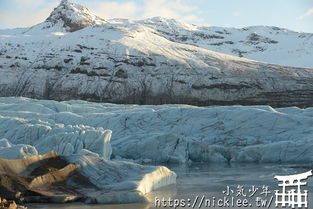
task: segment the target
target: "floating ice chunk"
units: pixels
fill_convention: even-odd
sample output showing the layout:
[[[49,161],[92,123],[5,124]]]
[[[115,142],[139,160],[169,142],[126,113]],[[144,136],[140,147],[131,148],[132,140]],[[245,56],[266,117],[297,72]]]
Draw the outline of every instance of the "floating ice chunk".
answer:
[[[79,165],[78,169],[80,173],[87,177],[93,183],[99,187],[101,191],[91,192],[88,194],[92,201],[92,202],[103,203],[125,203],[149,201],[146,195],[150,192],[164,186],[176,183],[176,174],[164,166],[143,166],[135,163],[118,161],[112,161],[88,155],[73,155],[65,157],[68,161]]]
[[[0,139],[0,158],[12,159],[16,159],[23,158],[28,156],[37,155],[38,153],[35,147],[30,145],[21,144],[15,145],[11,143],[6,139]]]
[[[54,151],[41,155],[37,155],[16,160],[0,159],[0,175],[4,175],[16,185],[21,184],[20,179],[26,179],[18,192],[29,201],[33,200],[37,201],[42,200],[54,202],[84,201],[90,203],[131,203],[148,201],[148,193],[163,186],[167,186],[176,182],[176,174],[163,166],[143,166],[134,163],[120,162],[115,162],[101,158],[88,155],[82,155],[58,156]],[[8,192],[17,192],[15,187]],[[35,190],[36,197],[31,196]],[[62,187],[59,186],[62,181]]]

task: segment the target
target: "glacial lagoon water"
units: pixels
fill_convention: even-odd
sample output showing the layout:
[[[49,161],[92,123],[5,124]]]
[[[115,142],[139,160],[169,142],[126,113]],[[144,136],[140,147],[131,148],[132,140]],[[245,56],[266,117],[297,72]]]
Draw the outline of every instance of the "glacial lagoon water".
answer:
[[[274,190],[281,190],[276,179],[274,179],[274,175],[291,175],[306,172],[313,168],[313,165],[302,165],[286,164],[282,165],[270,164],[234,164],[230,165],[222,164],[204,164],[181,165],[165,165],[177,173],[177,185],[172,185],[161,189],[150,194],[149,197],[152,201],[151,203],[131,204],[100,205],[72,204],[34,204],[28,205],[29,208],[42,209],[134,209],[145,209],[168,208],[174,208],[169,206],[167,201],[165,206],[163,200],[172,200],[171,204],[180,201],[181,206],[176,208],[206,208],[235,208],[233,209],[246,208],[259,209],[262,208],[275,208],[275,197]],[[309,177],[306,181],[308,185],[301,188],[308,191],[308,199],[309,208],[313,207],[313,177]],[[221,206],[216,205],[219,199],[223,199],[226,203]],[[243,202],[247,199],[246,207],[242,203],[237,206],[236,201]],[[257,198],[261,198],[263,201],[256,201]],[[182,203],[183,199],[185,202],[185,207]],[[213,199],[215,199],[215,205],[213,205]]]

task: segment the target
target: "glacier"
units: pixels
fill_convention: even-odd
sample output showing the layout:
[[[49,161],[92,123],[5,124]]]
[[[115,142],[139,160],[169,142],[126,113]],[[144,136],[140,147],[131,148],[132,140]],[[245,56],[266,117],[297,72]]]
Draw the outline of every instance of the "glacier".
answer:
[[[69,125],[50,123],[47,121],[38,120],[31,118],[7,117],[0,115],[0,122],[1,134],[6,139],[15,144],[28,144],[36,147],[40,154],[43,154],[51,150],[54,150],[60,154],[69,155],[80,152],[81,150],[86,149],[91,150],[97,153],[102,157],[109,160],[111,153],[111,147],[109,141],[111,137],[111,131],[105,130],[102,128],[96,128],[80,125]]]
[[[35,147],[33,146],[22,144],[15,145],[11,143],[6,139],[2,138],[4,139],[0,139],[0,158],[11,159],[16,159],[23,158],[29,156],[37,155],[38,153]]]
[[[166,163],[171,162],[175,163],[198,162],[246,162],[261,163],[312,162],[313,158],[311,151],[313,144],[313,108],[300,109],[296,107],[280,108],[273,108],[269,106],[221,106],[199,107],[187,105],[127,105],[103,103],[97,103],[75,100],[61,102],[23,98],[14,98],[0,98],[0,137],[6,139],[15,144],[28,144],[35,147],[40,154],[52,149],[64,155],[80,154],[84,153],[88,156],[93,157],[101,156],[105,159],[126,160],[139,163],[146,162]]]

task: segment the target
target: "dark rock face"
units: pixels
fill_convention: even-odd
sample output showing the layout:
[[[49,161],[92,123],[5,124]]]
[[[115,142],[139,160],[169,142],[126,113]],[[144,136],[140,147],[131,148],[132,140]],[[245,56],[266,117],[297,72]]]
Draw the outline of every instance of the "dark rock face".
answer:
[[[259,35],[256,33],[251,33],[247,38],[246,43],[249,44],[256,45],[260,43],[261,43],[277,44],[278,42],[279,41],[271,40],[271,39],[267,37],[263,37]]]
[[[66,160],[58,156],[54,152],[50,152],[42,156],[34,156],[23,159],[12,160],[2,159],[0,157],[0,172],[1,170],[0,179],[1,185],[0,196],[18,203],[47,202],[59,203],[75,201],[83,201],[84,199],[78,188],[90,188],[95,189],[96,187],[85,177],[80,174],[77,170],[77,165],[68,163]]]
[[[47,24],[43,27],[43,29],[53,27],[58,24],[61,24],[64,29],[68,32],[73,32],[98,23],[103,23],[106,21],[105,20],[99,17],[92,14],[87,8],[77,4],[75,4],[67,0],[62,0],[58,7],[54,9],[54,10],[46,20],[47,21],[43,22]]]
[[[16,201],[9,201],[3,198],[0,198],[0,209],[17,209],[22,207],[18,207],[15,202]]]

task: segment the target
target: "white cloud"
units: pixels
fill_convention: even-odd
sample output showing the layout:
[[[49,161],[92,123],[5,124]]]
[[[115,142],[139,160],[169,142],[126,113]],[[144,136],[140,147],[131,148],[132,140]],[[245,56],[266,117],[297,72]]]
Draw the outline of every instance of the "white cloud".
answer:
[[[241,13],[239,12],[234,12],[233,11],[232,16],[237,17],[241,16]]]
[[[310,8],[310,9],[306,11],[303,15],[302,15],[297,19],[303,19],[309,16],[312,16],[313,14],[313,8]]]
[[[100,2],[98,3],[94,2],[90,4],[90,9],[97,15],[104,18],[135,18],[137,14],[140,10],[139,6],[137,5],[133,2],[129,2],[119,3],[111,1],[106,1],[104,2]]]
[[[172,18],[188,23],[193,23],[204,24],[205,21],[199,17],[201,12],[201,10],[197,7],[188,5],[181,0],[146,0],[142,6],[138,4],[133,1],[121,2],[121,3],[110,1],[98,1],[90,2],[88,5],[93,12],[99,16],[107,19],[112,18],[119,18],[140,19],[153,17],[160,16],[166,18]]]
[[[204,20],[200,18],[202,12],[200,8],[188,4],[189,0],[145,0],[143,4],[140,4],[133,0],[126,0],[123,2],[118,2],[111,0],[97,0],[86,2],[85,6],[89,7],[91,11],[101,17],[109,19],[110,18],[119,18],[140,19],[159,16],[166,18],[173,18],[188,23],[205,24]],[[20,8],[17,10],[8,10],[4,11],[0,6],[0,27],[26,27],[34,25],[43,21],[47,18],[53,9],[61,0],[49,0],[49,3],[44,3],[48,0],[1,0]],[[72,0],[75,2],[83,2],[78,0]]]
[[[167,18],[172,18],[189,23],[204,23],[203,19],[202,19],[197,15],[201,12],[198,7],[192,6],[186,4],[181,0],[149,0],[151,1],[146,1],[146,4],[144,5],[142,18],[146,18],[158,16],[159,16]]]

